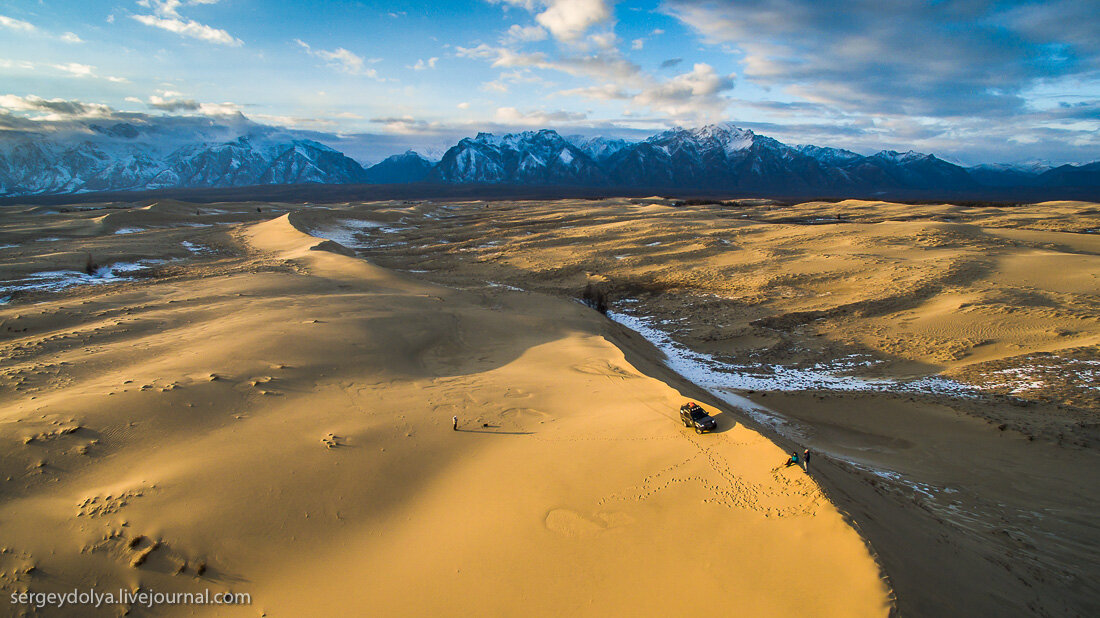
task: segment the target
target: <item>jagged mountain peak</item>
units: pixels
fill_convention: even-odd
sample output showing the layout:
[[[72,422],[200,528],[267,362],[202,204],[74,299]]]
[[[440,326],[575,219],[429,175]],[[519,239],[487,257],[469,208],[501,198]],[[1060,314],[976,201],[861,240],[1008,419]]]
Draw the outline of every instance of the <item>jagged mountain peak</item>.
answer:
[[[635,144],[636,142],[619,138],[609,138],[600,136],[594,137],[587,137],[579,135],[571,135],[565,137],[566,141],[578,148],[595,160],[600,161],[604,160],[618,152]]]
[[[0,194],[18,195],[48,193],[133,190],[173,187],[215,187],[275,184],[363,182],[365,176],[362,167],[336,150],[312,140],[290,139],[276,131],[255,131],[225,139],[184,141],[177,136],[170,140],[134,139],[132,132],[114,125],[88,135],[94,138],[75,141],[57,138],[5,144],[0,150]]]
[[[537,143],[547,143],[554,144],[567,142],[554,129],[538,129],[500,135],[480,131],[472,141],[489,146],[498,147],[518,148],[526,144]]]
[[[918,152],[913,150],[909,150],[905,152],[900,152],[892,150],[883,150],[871,156],[892,161],[903,163],[926,160],[938,160],[934,155]]]
[[[424,180],[434,166],[432,162],[418,153],[410,149],[404,153],[393,155],[366,170],[366,182],[378,184],[387,184],[417,182]]]
[[[758,142],[758,137],[750,130],[742,129],[731,123],[708,124],[702,127],[688,129],[677,127],[653,136],[646,141],[659,146],[670,153],[683,150],[694,151],[721,151],[728,157],[750,148]]]
[[[863,158],[863,156],[850,150],[806,144],[795,146],[794,149],[800,153],[825,163],[831,163],[846,162]]]

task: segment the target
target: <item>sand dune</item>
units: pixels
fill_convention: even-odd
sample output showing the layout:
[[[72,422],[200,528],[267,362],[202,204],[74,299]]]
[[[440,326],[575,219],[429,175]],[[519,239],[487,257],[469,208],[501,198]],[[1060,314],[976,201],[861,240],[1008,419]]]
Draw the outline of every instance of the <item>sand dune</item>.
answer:
[[[303,233],[321,220],[319,212],[255,213],[255,204],[223,205],[207,215],[180,204],[128,211],[14,215],[4,229],[6,280],[62,265],[79,270],[88,251],[105,259],[173,259],[124,281],[74,287],[62,292],[23,290],[0,308],[3,410],[0,425],[0,587],[6,593],[142,587],[159,591],[232,590],[252,595],[239,615],[638,615],[749,614],[883,615],[892,607],[889,588],[865,542],[802,469],[780,467],[786,454],[728,410],[714,408],[722,431],[698,436],[679,425],[675,410],[690,394],[653,377],[657,363],[616,345],[619,329],[596,312],[562,297],[492,288],[464,290],[436,285],[365,262],[337,243]],[[225,608],[160,607],[156,614],[237,615]],[[58,252],[29,247],[33,233],[65,236]],[[81,611],[45,609],[41,615],[88,615]],[[174,227],[178,222],[213,223],[212,228]],[[120,225],[146,231],[115,234]],[[382,209],[375,220],[397,222]]]
[[[850,200],[789,205],[757,200],[686,204],[665,200],[608,199],[454,204],[375,204],[331,214],[334,220],[385,215],[398,221],[387,230],[355,230],[360,253],[372,261],[447,285],[482,289],[489,282],[504,295],[510,287],[576,298],[589,282],[605,290],[613,310],[675,356],[674,367],[709,387],[713,395],[787,447],[809,446],[821,454],[817,477],[860,525],[890,573],[902,616],[1091,615],[1100,605],[1094,581],[1100,576],[1100,538],[1093,515],[1098,510],[1096,444],[1100,442],[1100,235],[1100,207],[1079,201],[1035,204],[904,204]]]

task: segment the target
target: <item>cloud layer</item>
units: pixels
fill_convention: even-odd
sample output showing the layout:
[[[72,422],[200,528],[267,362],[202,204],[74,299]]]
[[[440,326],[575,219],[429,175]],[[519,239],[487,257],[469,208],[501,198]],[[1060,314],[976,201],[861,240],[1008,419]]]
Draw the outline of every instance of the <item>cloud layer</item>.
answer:
[[[136,0],[115,4],[106,16],[73,0],[54,0],[47,11],[42,3],[7,3],[0,16],[0,37],[12,43],[0,51],[0,83],[19,101],[9,100],[9,123],[31,122],[61,112],[42,103],[68,100],[118,109],[201,116],[245,110],[256,120],[287,126],[348,133],[384,131],[396,136],[455,135],[483,129],[551,128],[613,135],[730,120],[791,143],[825,143],[868,153],[885,148],[926,150],[964,161],[1048,158],[1061,162],[1100,159],[1100,16],[1095,0],[955,0],[932,3],[891,0],[468,0],[425,0],[424,11],[401,11],[370,2],[264,4],[213,0]]]
[[[1053,3],[995,3],[968,1],[947,3],[885,2],[878,0],[765,0],[757,2],[715,2],[704,0],[668,0],[663,8],[711,42],[727,45],[743,65],[745,78],[766,87],[777,87],[808,101],[826,103],[851,112],[943,117],[1006,115],[1020,112],[1025,106],[1023,91],[1035,82],[1075,75],[1097,76],[1100,22],[1094,1],[1064,0]]]

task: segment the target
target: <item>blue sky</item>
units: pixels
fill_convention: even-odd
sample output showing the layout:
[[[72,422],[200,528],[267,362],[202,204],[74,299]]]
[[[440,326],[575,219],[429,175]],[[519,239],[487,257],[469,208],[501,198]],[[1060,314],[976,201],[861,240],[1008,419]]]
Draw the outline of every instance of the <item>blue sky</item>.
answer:
[[[69,120],[123,113],[218,116],[241,113],[260,123],[357,136],[360,142],[386,144],[367,151],[437,148],[480,130],[502,131],[548,127],[561,132],[639,137],[670,127],[729,121],[786,142],[840,146],[867,153],[886,148],[927,150],[964,163],[1048,159],[1058,162],[1100,159],[1100,13],[1095,0],[1032,2],[907,2],[884,0],[756,0],[751,2],[695,0],[468,0],[425,2],[278,2],[258,0],[25,0],[0,3],[0,114],[49,126]]]

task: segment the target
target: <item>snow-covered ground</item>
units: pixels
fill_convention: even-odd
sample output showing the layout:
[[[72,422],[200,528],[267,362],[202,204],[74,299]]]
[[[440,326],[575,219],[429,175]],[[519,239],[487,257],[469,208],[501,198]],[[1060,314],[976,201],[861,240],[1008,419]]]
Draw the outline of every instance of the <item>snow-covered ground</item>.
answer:
[[[666,365],[692,382],[718,396],[735,390],[785,391],[822,390],[919,392],[962,396],[975,395],[977,388],[936,376],[912,380],[872,379],[843,374],[859,367],[868,367],[875,362],[859,355],[838,359],[830,363],[821,363],[809,368],[762,364],[740,365],[722,362],[710,355],[694,351],[676,342],[666,333],[655,326],[657,320],[611,311],[609,317],[643,336],[666,355]]]
[[[202,245],[184,240],[186,241],[181,241],[181,245],[190,252],[194,254],[201,254],[206,253],[211,251],[209,248]]]
[[[371,232],[386,234],[402,231],[401,228],[393,227],[385,223],[365,220],[348,220],[339,220],[335,225],[308,230],[309,234],[316,237],[332,240],[348,248],[368,248],[381,246],[376,239],[369,238]]]
[[[136,262],[118,262],[98,268],[92,275],[79,271],[71,270],[45,271],[37,272],[20,279],[0,282],[0,305],[11,301],[11,295],[16,292],[32,290],[52,292],[59,292],[75,286],[84,285],[95,285],[132,280],[134,277],[127,275],[167,262],[167,260],[149,259]]]
[[[666,366],[719,399],[741,410],[758,423],[798,443],[806,444],[812,432],[811,427],[742,396],[738,391],[752,390],[769,391],[828,390],[945,393],[957,396],[972,396],[979,392],[977,388],[934,376],[916,380],[866,379],[839,373],[869,364],[864,358],[855,356],[807,369],[771,365],[760,367],[739,366],[721,362],[710,355],[694,351],[674,341],[668,334],[653,326],[656,320],[609,310],[610,318],[642,336],[664,353]],[[900,472],[878,467],[839,452],[829,452],[830,455],[866,472],[910,490],[930,503],[955,490],[917,481]]]
[[[1059,382],[1058,377],[1068,375],[1073,376],[1073,381],[1085,389],[1100,390],[1100,360],[1077,359],[1059,356],[1053,356],[1035,360],[1033,365],[996,370],[982,376],[990,382],[981,386],[986,389],[1009,387],[1011,395],[1019,395],[1049,387],[1047,380],[1051,372],[1054,368],[1061,375],[1055,376],[1055,383]]]

